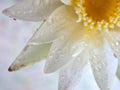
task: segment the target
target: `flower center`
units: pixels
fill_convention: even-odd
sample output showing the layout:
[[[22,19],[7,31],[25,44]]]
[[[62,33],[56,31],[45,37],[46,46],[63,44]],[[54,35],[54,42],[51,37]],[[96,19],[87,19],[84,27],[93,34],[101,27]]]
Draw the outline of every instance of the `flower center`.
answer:
[[[120,26],[120,1],[118,0],[72,0],[72,5],[75,9],[77,16],[78,14],[78,18],[77,22],[82,22],[85,24],[83,25],[91,29],[106,30],[108,30],[114,28],[116,26]]]

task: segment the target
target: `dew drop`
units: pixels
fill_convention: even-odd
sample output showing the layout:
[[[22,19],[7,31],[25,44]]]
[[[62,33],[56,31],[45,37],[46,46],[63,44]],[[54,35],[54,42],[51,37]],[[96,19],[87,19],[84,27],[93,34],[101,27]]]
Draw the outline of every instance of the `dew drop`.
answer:
[[[26,13],[27,12],[23,12],[24,16]]]
[[[94,68],[96,69],[94,70],[99,71],[99,68],[97,67]]]
[[[114,43],[116,44],[117,47],[119,44],[119,42]]]
[[[64,55],[60,55],[60,58],[63,59],[64,57]]]
[[[51,55],[50,54],[49,59],[52,59],[53,57],[53,55]]]
[[[20,14],[22,12],[18,11],[17,10],[17,14]]]
[[[15,15],[15,12],[11,12],[12,15]]]
[[[102,67],[99,65],[96,67],[100,70]]]
[[[63,82],[65,78],[64,74],[62,77],[61,75],[61,80],[63,80]]]
[[[50,19],[46,22],[48,22],[48,24],[52,24],[53,21]]]

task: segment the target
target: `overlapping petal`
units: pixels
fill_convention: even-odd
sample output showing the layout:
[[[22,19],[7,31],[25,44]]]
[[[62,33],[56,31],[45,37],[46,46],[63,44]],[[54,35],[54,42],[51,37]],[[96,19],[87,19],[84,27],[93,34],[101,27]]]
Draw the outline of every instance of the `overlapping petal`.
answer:
[[[49,42],[51,42],[58,37],[65,35],[67,35],[71,33],[71,32],[75,30],[75,27],[77,27],[80,25],[75,22],[77,19],[77,15],[75,15],[73,8],[69,6],[62,6],[60,7],[53,12],[50,16],[45,22],[39,29],[37,33],[35,34],[30,42],[30,44],[39,44]],[[71,26],[73,27],[70,27]]]
[[[84,39],[83,36],[84,38],[84,34],[85,32],[83,26],[79,24],[78,26],[74,21],[72,28],[69,28],[69,26],[66,27],[68,28],[62,29],[66,32],[68,33],[63,34],[53,42],[52,47],[51,46],[50,52],[47,59],[45,66],[45,71],[46,73],[50,73],[53,72],[57,70],[66,64],[75,57],[86,47],[87,43]],[[65,6],[66,7],[62,6],[65,8],[61,8],[63,11],[67,9],[64,9],[67,7]],[[72,31],[68,29],[73,29],[73,31],[71,34],[70,31]],[[72,7],[68,7],[66,8],[70,8]],[[80,29],[81,31],[81,32],[79,31]],[[67,11],[69,11],[68,9]],[[67,29],[67,32],[66,30]]]
[[[88,49],[84,49],[81,53],[82,54],[80,54],[75,58],[74,59],[73,61],[72,61],[68,64],[60,71],[59,84],[59,90],[74,90],[75,86],[77,86],[77,85],[80,81],[85,67],[89,58],[88,51]]]
[[[3,13],[13,18],[25,20],[30,21],[38,21],[46,19],[55,9],[61,5],[63,4],[59,1],[61,0],[24,0],[19,3],[9,8],[4,10]]]
[[[27,45],[23,50],[21,53],[12,64],[9,69],[9,71],[14,71],[22,68],[23,67],[27,66],[31,64],[33,64],[44,59],[48,54],[51,44],[52,43],[45,43],[47,44],[35,45]]]
[[[115,31],[111,31],[105,32],[105,35],[103,36],[107,36],[105,38],[107,39],[114,53],[118,59],[119,61],[120,59],[120,31],[118,30],[113,30]]]
[[[91,49],[89,50],[91,51],[90,54],[90,61],[94,76],[97,83],[101,90],[110,90],[110,89],[112,86],[115,75],[116,77],[117,64],[117,60],[114,56],[109,46],[107,45],[99,47],[98,47],[94,45],[93,45]]]
[[[79,40],[74,40],[70,39],[70,37],[72,37],[71,35],[68,40],[67,37],[62,37],[58,39],[54,42],[53,43],[52,48],[51,46],[50,52],[47,59],[45,67],[45,71],[46,73],[50,73],[55,71],[59,69],[60,68],[65,65],[79,54],[80,54],[80,53],[87,45],[87,43],[82,38],[83,34],[82,36],[83,33],[80,34],[81,39],[79,38],[81,40],[77,41]]]

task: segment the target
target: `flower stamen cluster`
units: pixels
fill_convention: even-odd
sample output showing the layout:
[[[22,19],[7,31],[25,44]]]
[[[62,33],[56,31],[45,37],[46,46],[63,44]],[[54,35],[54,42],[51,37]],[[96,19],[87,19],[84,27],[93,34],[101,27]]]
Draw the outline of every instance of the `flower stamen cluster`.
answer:
[[[78,19],[77,22],[82,22],[84,25],[85,26],[90,29],[104,30],[108,30],[112,29],[116,26],[120,27],[120,1],[118,0],[72,0],[72,5],[75,9],[76,14],[78,15]]]

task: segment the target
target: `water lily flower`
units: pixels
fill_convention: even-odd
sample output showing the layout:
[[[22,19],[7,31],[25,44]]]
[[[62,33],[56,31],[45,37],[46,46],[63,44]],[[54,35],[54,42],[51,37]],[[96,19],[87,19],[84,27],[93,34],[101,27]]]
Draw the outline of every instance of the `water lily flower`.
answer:
[[[33,36],[29,41],[24,49],[21,53],[12,64],[9,69],[9,71],[14,71],[31,64],[35,63],[44,59],[45,57],[46,61],[44,72],[49,73],[55,72],[56,70],[60,70],[59,85],[59,90],[73,90],[75,86],[79,83],[81,79],[82,73],[87,64],[90,63],[96,82],[101,90],[110,90],[116,73],[120,76],[120,72],[117,72],[118,64],[119,59],[120,61],[120,0],[23,0],[23,1],[9,8],[4,10],[3,13],[13,18],[15,18],[30,21],[38,21],[43,20],[44,22]]]

